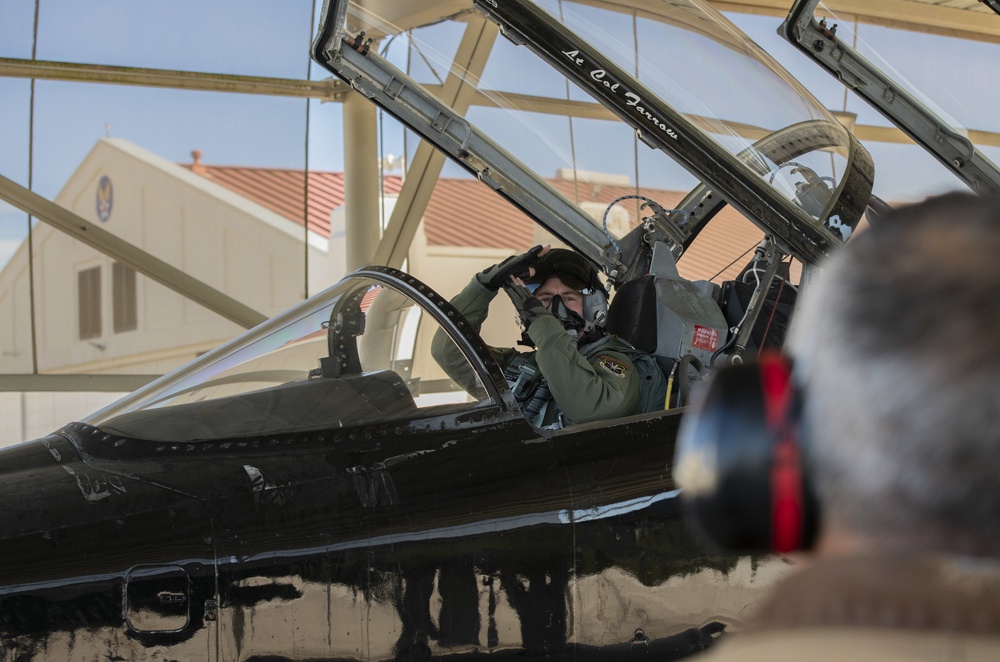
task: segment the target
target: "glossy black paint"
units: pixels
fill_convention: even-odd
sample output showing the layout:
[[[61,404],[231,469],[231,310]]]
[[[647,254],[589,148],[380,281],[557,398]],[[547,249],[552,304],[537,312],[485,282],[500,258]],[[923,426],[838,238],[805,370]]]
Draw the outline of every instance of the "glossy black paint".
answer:
[[[741,591],[710,614],[689,613],[671,597],[670,580],[709,572],[722,587],[739,560],[707,554],[688,533],[678,510],[671,469],[679,412],[664,412],[552,431],[534,430],[511,405],[497,367],[479,364],[498,396],[484,406],[452,412],[435,409],[423,417],[305,433],[184,442],[135,439],[76,422],[43,439],[0,451],[0,544],[5,562],[0,566],[0,659],[403,660],[507,654],[540,654],[557,659],[675,658],[706,647],[747,604]],[[447,304],[429,292],[428,298],[480,362],[487,354],[461,317],[447,314]],[[423,286],[398,271],[381,270],[384,279],[420,291]]]

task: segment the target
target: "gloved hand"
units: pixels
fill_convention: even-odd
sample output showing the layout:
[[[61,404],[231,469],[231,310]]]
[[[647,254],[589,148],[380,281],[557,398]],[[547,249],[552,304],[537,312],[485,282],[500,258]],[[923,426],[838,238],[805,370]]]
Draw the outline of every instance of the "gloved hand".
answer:
[[[537,262],[539,255],[543,250],[543,246],[537,245],[522,254],[510,256],[498,264],[492,266],[476,275],[477,280],[484,286],[494,292],[509,282],[511,275],[523,279],[529,277],[529,269]]]
[[[508,280],[503,286],[504,290],[510,298],[519,314],[525,333],[534,320],[541,315],[551,315],[550,311],[534,296],[530,290],[522,284]]]

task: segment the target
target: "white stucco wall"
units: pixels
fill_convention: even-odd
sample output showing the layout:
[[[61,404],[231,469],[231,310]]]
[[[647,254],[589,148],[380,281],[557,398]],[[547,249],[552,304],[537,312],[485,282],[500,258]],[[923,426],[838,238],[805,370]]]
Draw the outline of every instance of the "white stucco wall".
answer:
[[[119,138],[99,141],[55,198],[57,203],[269,317],[299,302],[306,294],[306,249],[309,255],[309,291],[316,292],[339,280],[343,271],[343,248],[331,255],[327,239],[311,236],[304,250],[302,226],[173,163]],[[137,329],[116,333],[112,326],[112,258],[41,222],[33,230],[35,337],[32,348],[27,242],[22,243],[0,275],[0,373],[31,373],[34,353],[40,373],[73,373],[164,374],[240,333],[242,328],[142,275],[136,274]],[[7,433],[0,444],[38,436],[102,407],[119,396],[112,394],[0,394],[0,413]],[[102,333],[97,337],[80,340],[77,272],[88,267],[101,268]],[[106,176],[112,183],[112,210],[105,221],[98,217],[98,184]]]

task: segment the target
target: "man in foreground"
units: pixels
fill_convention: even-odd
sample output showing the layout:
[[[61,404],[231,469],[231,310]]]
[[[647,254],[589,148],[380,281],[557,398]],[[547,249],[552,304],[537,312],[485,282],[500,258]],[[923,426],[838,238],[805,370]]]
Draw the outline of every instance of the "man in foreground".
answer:
[[[952,194],[902,209],[859,236],[827,262],[793,323],[790,344],[794,359],[793,377],[801,396],[800,442],[822,515],[816,548],[798,571],[781,583],[744,631],[729,635],[707,654],[707,660],[1000,660],[1000,343],[1000,199]]]

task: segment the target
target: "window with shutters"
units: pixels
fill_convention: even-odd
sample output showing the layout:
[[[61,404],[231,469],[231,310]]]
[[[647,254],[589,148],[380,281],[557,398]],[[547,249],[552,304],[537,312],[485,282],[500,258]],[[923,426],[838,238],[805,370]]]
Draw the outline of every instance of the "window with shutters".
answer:
[[[136,272],[131,266],[118,262],[114,262],[112,276],[113,331],[119,333],[136,330],[137,324]]]
[[[101,337],[102,333],[101,271],[100,266],[83,269],[78,272],[78,317],[79,339],[84,340]]]

